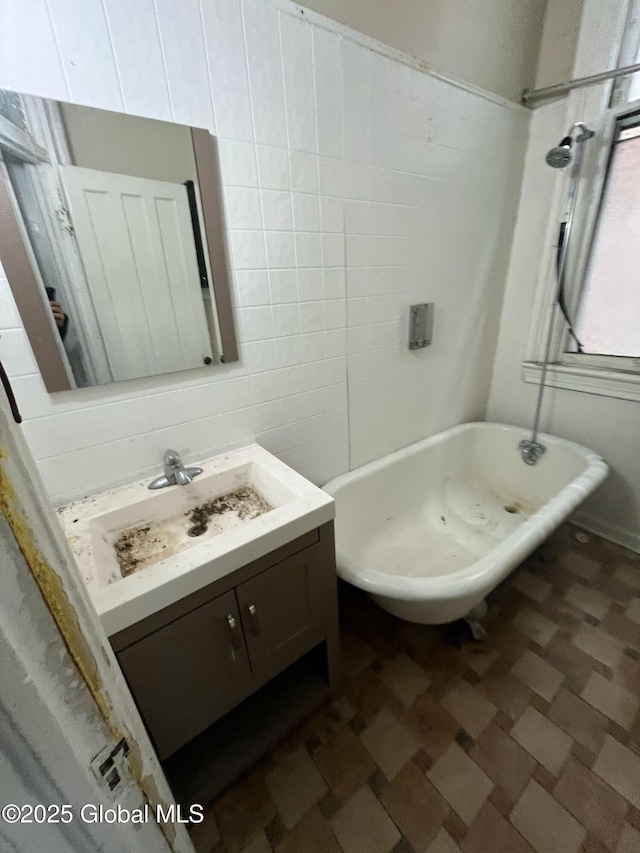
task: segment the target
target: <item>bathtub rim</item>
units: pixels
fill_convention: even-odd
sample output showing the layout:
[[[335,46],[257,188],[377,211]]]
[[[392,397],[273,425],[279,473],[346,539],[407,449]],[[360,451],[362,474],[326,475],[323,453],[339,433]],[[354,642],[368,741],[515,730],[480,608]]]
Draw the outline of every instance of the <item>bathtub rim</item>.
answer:
[[[577,442],[540,432],[538,439],[550,446],[559,446],[571,449],[584,459],[587,468],[534,513],[525,520],[523,524],[482,557],[457,572],[429,577],[419,577],[391,574],[369,569],[351,560],[336,547],[338,574],[342,579],[373,595],[408,601],[446,601],[484,595],[494,588],[537,547],[545,541],[567,518],[607,477],[610,469],[602,457]],[[362,479],[428,447],[437,445],[463,432],[482,430],[511,432],[515,437],[514,452],[519,438],[528,437],[531,431],[526,428],[502,423],[476,421],[455,425],[370,462],[331,480],[322,488],[335,498],[343,486]],[[336,516],[340,509],[336,503]]]

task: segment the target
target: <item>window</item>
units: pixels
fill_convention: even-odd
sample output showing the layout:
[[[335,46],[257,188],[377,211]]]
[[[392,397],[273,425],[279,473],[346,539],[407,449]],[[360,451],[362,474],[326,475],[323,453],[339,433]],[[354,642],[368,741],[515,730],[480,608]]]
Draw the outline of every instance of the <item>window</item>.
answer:
[[[541,281],[523,374],[525,381],[540,383],[542,356],[549,354],[549,370],[546,381],[552,386],[640,401],[640,72],[570,93],[568,114],[585,122],[596,131],[595,140],[586,144],[565,285],[565,301],[580,348],[560,312],[552,307],[557,288],[555,272],[557,251],[550,240]],[[631,0],[617,63],[620,67],[640,62],[640,0]],[[550,222],[551,234],[561,220],[561,208]],[[571,174],[567,168],[564,180]]]
[[[576,331],[585,354],[640,358],[640,114],[635,113],[617,120],[607,173],[576,318]]]

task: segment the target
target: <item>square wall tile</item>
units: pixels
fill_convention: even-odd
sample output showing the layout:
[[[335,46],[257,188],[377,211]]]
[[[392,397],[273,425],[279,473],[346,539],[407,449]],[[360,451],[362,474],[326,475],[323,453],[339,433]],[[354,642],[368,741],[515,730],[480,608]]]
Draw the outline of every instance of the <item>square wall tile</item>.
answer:
[[[320,201],[321,211],[321,230],[324,232],[333,232],[343,234],[345,228],[344,205],[342,199],[327,197],[321,197]]]
[[[259,181],[259,186],[265,189],[286,190],[290,189],[291,183],[288,151],[284,148],[261,145],[256,145],[257,167],[256,177]]]
[[[221,165],[222,175],[226,185],[252,187],[257,186],[258,178],[255,147],[252,143],[223,139],[219,140],[218,145]]]
[[[283,231],[291,231],[293,226],[292,207],[292,202],[290,193],[281,191],[271,190],[262,190],[260,194],[265,227],[266,230]]]
[[[301,151],[291,150],[290,155],[291,183],[292,188],[295,192],[316,194],[317,195],[319,191],[319,182],[318,157],[314,154]]]
[[[239,313],[240,317],[240,323],[244,340],[249,341],[256,341],[271,338],[273,334],[271,307],[267,306],[261,306],[259,307],[249,307],[240,309]]]
[[[253,96],[251,102],[252,106],[253,130],[255,141],[260,144],[287,148],[286,118],[285,109],[283,100],[257,96]]]
[[[296,262],[299,267],[320,267],[322,262],[321,238],[319,234],[313,233],[296,233],[295,240]]]
[[[269,283],[266,271],[262,270],[237,270],[234,276],[240,304],[244,307],[263,306],[268,305],[270,301]]]
[[[214,85],[213,94],[217,133],[219,138],[254,142],[254,131],[251,104],[248,92],[240,92],[236,90]]]
[[[298,335],[300,328],[298,305],[292,304],[283,304],[281,305],[274,305],[271,307],[272,329],[273,336],[278,338]]]
[[[266,268],[265,240],[263,231],[229,231],[234,266],[236,270],[262,269]]]
[[[293,212],[295,227],[296,231],[311,231],[316,232],[320,231],[320,199],[316,194],[300,193],[293,193]]]
[[[297,274],[295,269],[270,269],[268,273],[270,294],[272,304],[291,303],[297,302],[298,296],[298,283]]]
[[[298,297],[300,302],[319,302],[323,297],[323,271],[318,268],[306,268],[298,270]]]
[[[322,302],[309,302],[307,303],[300,303],[299,307],[300,321],[300,329],[302,333],[321,331],[324,327],[324,310]]]
[[[273,232],[265,232],[264,236],[266,247],[266,256],[268,265],[270,269],[292,268],[296,266],[295,249],[293,234],[289,232],[271,231]]]

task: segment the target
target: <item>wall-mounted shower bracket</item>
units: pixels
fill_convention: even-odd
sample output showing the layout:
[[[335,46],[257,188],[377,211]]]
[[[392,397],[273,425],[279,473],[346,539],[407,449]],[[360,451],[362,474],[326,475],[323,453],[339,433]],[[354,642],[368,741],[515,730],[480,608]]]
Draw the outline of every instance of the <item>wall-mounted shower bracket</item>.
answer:
[[[423,303],[410,306],[409,340],[408,345],[409,349],[412,350],[423,348],[431,344],[433,332],[433,324],[435,305],[434,303]]]

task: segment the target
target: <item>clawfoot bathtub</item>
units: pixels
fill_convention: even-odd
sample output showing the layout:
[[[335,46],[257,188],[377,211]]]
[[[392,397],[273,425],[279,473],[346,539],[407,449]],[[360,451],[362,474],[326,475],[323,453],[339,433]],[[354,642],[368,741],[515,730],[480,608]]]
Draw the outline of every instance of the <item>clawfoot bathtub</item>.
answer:
[[[548,435],[539,435],[547,450],[535,466],[524,464],[517,444],[529,434],[523,428],[491,423],[472,423],[455,426],[331,481],[324,488],[336,500],[336,538],[338,573],[343,579],[369,593],[380,606],[402,619],[434,625],[481,614],[483,598],[532,552],[536,549],[607,476],[608,466],[598,455],[575,443]]]

